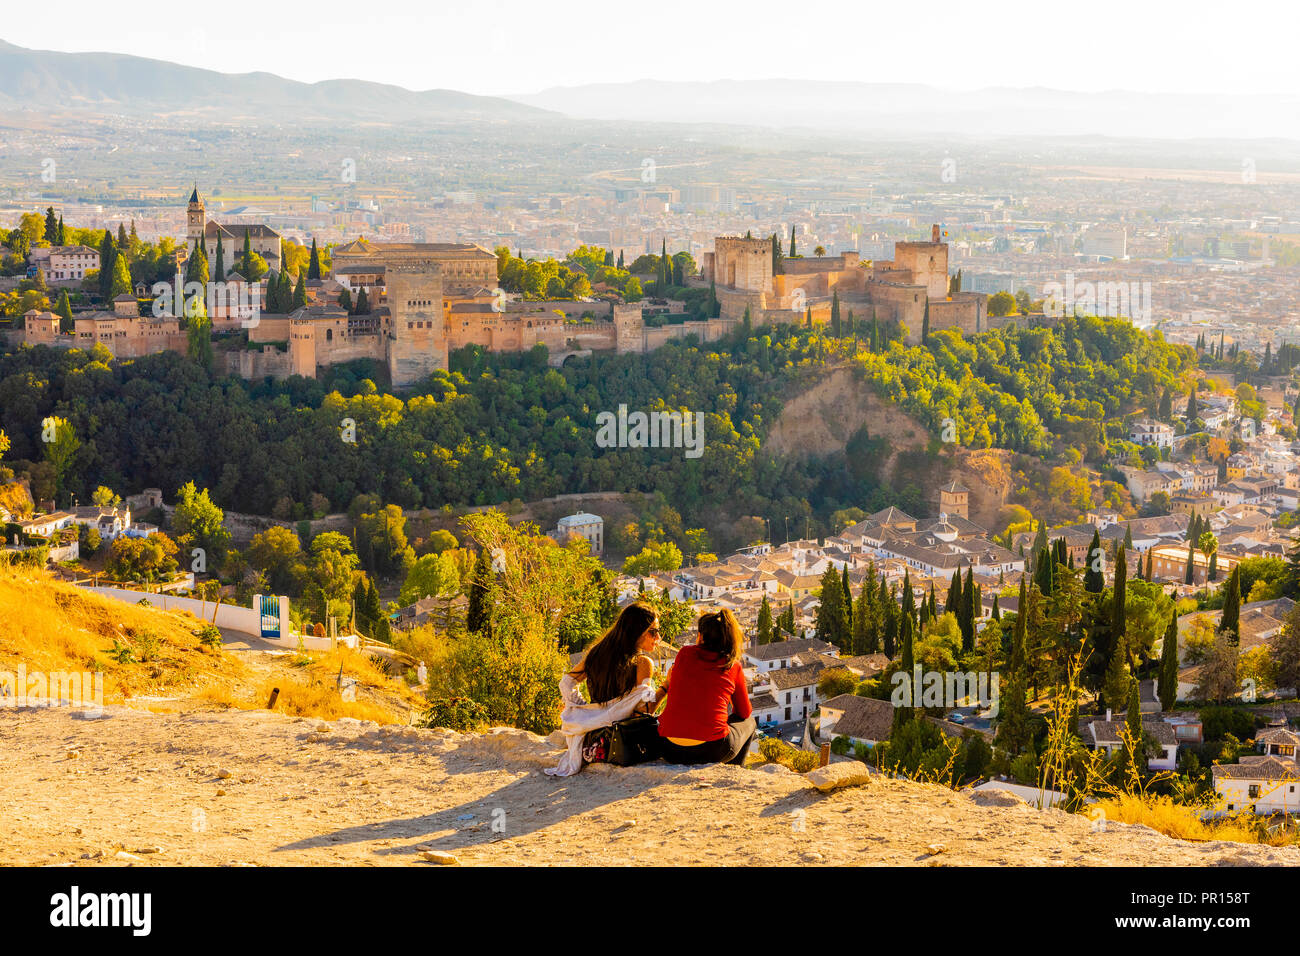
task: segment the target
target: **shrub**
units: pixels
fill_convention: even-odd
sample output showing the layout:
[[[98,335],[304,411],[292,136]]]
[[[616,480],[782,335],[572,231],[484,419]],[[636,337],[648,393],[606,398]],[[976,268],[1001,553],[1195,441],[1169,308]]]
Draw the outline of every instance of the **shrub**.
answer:
[[[467,697],[450,697],[431,700],[420,721],[420,727],[443,727],[462,732],[477,729],[486,723],[488,719],[487,707]]]
[[[1029,786],[1036,786],[1038,782],[1037,756],[1030,750],[1010,761],[1009,769],[1012,777],[1018,783]]]
[[[851,744],[847,736],[840,735],[835,737],[831,743],[831,752],[837,755],[845,755],[849,752]]]

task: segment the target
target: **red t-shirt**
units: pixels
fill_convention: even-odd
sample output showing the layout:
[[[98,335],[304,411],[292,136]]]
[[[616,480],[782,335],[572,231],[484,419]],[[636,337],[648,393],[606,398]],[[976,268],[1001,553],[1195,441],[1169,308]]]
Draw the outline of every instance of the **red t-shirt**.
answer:
[[[742,718],[750,717],[752,711],[744,675],[739,661],[728,670],[721,670],[713,654],[695,645],[688,645],[680,650],[669,672],[666,704],[658,719],[660,736],[710,741],[721,739],[728,733],[729,702],[733,713]]]

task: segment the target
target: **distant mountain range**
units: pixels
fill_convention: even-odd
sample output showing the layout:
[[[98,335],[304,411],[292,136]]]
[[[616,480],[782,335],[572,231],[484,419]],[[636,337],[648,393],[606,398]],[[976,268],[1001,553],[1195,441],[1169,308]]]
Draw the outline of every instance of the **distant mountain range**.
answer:
[[[0,41],[0,109],[85,110],[98,113],[249,122],[513,122],[570,118],[618,122],[727,124],[827,133],[931,138],[945,135],[969,137],[1099,136],[1150,139],[1300,139],[1300,97],[1294,95],[1156,94],[1115,91],[1085,93],[1043,88],[990,88],[962,93],[926,85],[792,80],[652,81],[559,87],[508,97],[481,96],[453,90],[412,91],[397,86],[347,78],[305,84],[264,72],[232,74],[124,54],[55,52],[28,49]]]
[[[539,93],[511,96],[517,101],[579,118],[622,121],[735,123],[740,125],[900,135],[1023,136],[1090,136],[1196,139],[1300,139],[1300,97],[1292,95],[1254,96],[1223,94],[1154,94],[1117,90],[1090,94],[1043,88],[990,88],[969,92],[951,91],[925,85],[775,80],[695,82],[645,81],[550,88]]]
[[[506,99],[448,90],[411,91],[397,86],[350,79],[303,83],[264,72],[229,74],[131,55],[108,53],[67,53],[26,49],[0,40],[0,109],[78,109],[130,115],[196,114],[207,119],[273,121],[387,121],[522,120],[547,117],[545,110]]]

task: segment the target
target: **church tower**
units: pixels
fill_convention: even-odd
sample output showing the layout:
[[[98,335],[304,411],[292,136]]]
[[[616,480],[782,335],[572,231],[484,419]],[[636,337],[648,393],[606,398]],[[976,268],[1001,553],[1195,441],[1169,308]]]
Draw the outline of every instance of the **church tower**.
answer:
[[[205,211],[203,203],[197,192],[196,183],[187,207],[187,243],[192,254],[203,241],[205,229]]]

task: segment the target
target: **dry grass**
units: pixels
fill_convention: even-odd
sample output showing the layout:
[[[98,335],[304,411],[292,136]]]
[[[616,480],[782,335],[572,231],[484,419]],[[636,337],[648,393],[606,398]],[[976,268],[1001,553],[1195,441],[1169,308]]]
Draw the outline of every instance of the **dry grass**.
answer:
[[[21,663],[29,672],[90,671],[104,672],[106,701],[120,701],[134,696],[196,692],[213,685],[228,685],[239,681],[246,671],[238,659],[203,646],[194,632],[201,623],[189,613],[133,606],[53,579],[47,572],[0,566],[0,670],[14,671]],[[118,660],[114,648],[129,648],[132,660]]]
[[[1224,841],[1275,846],[1295,845],[1298,841],[1295,831],[1270,834],[1260,821],[1249,815],[1226,817],[1215,820],[1203,820],[1195,807],[1176,804],[1167,796],[1122,794],[1092,805],[1103,813],[1105,821],[1144,825],[1173,838],[1192,841]]]
[[[262,683],[260,690],[263,700],[268,700],[274,688],[280,689],[274,710],[280,713],[331,720],[347,717],[387,724],[398,722],[397,716],[387,707],[380,703],[358,698],[354,701],[345,701],[333,683],[316,682],[309,685],[292,681],[279,680]]]
[[[245,710],[265,708],[273,687],[280,687],[277,712],[328,719],[351,717],[383,723],[406,722],[406,712],[426,703],[401,680],[388,677],[367,656],[348,649],[308,654],[303,668],[291,666],[286,658],[260,657],[246,664],[238,654],[205,647],[194,633],[201,623],[187,612],[135,606],[54,580],[47,572],[0,566],[0,671],[16,671],[20,663],[29,672],[89,671],[104,672],[105,703],[118,703],[140,696],[172,696],[204,705]],[[336,685],[341,667],[343,676],[356,679],[357,700],[344,701]],[[178,705],[143,702],[156,713],[172,713]],[[119,660],[115,650],[129,648],[131,659]]]

